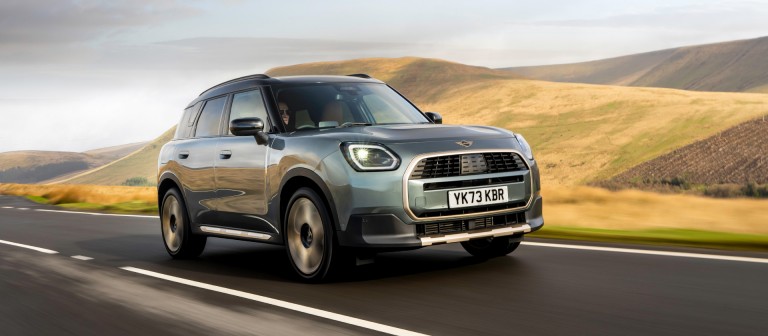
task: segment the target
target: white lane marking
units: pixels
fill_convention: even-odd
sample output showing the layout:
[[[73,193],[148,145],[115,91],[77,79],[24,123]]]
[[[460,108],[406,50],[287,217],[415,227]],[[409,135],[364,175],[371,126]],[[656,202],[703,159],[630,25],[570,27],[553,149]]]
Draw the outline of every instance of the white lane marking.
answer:
[[[195,281],[150,271],[132,267],[120,267],[120,269],[178,283],[226,294],[283,308],[348,324],[384,333],[395,335],[426,335],[407,330],[389,326],[352,317],[322,310],[288,302],[267,297],[222,287]]]
[[[93,258],[85,256],[79,255],[71,256],[71,258],[72,258],[85,261],[92,260],[93,260]]]
[[[1,207],[4,209],[12,209],[15,207],[6,206]]]
[[[29,208],[17,208],[17,210],[29,210]]]
[[[18,247],[25,248],[48,254],[56,254],[59,252],[51,250],[43,248],[33,246],[22,244],[12,242],[3,240],[0,240],[0,243]]]
[[[60,213],[77,214],[81,214],[99,216],[127,217],[142,218],[150,218],[155,219],[159,218],[158,216],[144,215],[115,214],[101,213],[84,212],[70,211],[60,210],[40,209],[36,209],[33,211],[50,212]]]
[[[580,245],[559,244],[532,242],[524,242],[521,244],[533,246],[559,248],[597,251],[623,253],[653,255],[703,259],[746,262],[757,263],[768,263],[768,259],[762,258],[746,257],[704,254],[666,251],[622,248],[604,247]]]

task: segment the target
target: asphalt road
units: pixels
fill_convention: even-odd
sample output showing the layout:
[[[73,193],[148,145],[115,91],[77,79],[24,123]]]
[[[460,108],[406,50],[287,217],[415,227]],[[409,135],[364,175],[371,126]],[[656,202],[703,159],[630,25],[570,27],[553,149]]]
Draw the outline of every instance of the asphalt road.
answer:
[[[342,281],[328,284],[310,285],[294,282],[282,247],[212,238],[200,259],[184,261],[172,260],[163,249],[158,218],[106,216],[40,211],[53,208],[34,204],[18,197],[0,196],[0,335],[121,335],[126,334],[207,335],[254,334],[271,335],[378,334],[381,330],[397,334],[419,333],[437,335],[768,335],[768,254],[609,245],[613,247],[748,257],[719,260],[676,255],[658,255],[611,250],[562,248],[562,242],[540,240],[523,246],[509,256],[481,262],[469,257],[459,245],[445,245],[407,252],[380,254],[373,265],[358,267]],[[121,269],[127,266],[172,277],[172,281]]]

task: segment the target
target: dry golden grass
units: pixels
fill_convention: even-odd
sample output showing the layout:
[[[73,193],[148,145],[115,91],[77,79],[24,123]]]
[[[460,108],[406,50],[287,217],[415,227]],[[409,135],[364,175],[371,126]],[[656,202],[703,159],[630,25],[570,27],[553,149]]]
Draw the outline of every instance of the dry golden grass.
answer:
[[[708,137],[745,121],[768,114],[768,95],[759,94],[696,92],[667,89],[642,88],[542,82],[525,80],[495,80],[448,88],[443,99],[421,105],[423,109],[443,112],[445,123],[456,124],[484,124],[502,127],[524,134],[532,144],[542,171],[542,180],[545,185],[575,185],[611,177],[636,165],[691,143]]]
[[[666,195],[632,190],[613,192],[604,189],[581,186],[565,187],[546,187],[542,192],[544,199],[545,222],[547,226],[623,230],[684,229],[763,235],[768,234],[768,211],[768,200],[734,199],[716,199],[685,195]],[[151,203],[156,202],[156,189],[151,187],[94,186],[88,185],[38,185],[0,184],[0,194],[26,196],[42,196],[54,203],[83,203],[108,204],[136,201]]]
[[[156,188],[152,187],[103,186],[89,185],[38,185],[16,184],[0,184],[0,194],[22,196],[38,196],[45,197],[53,204],[80,203],[111,204],[135,201],[140,201],[148,203],[155,203],[157,200],[157,193]]]
[[[546,225],[561,227],[571,227],[624,230],[682,229],[764,235],[768,235],[768,200],[740,199],[717,199],[685,195],[671,195],[629,190],[614,192],[603,189],[582,186],[564,187],[543,188],[545,221]]]

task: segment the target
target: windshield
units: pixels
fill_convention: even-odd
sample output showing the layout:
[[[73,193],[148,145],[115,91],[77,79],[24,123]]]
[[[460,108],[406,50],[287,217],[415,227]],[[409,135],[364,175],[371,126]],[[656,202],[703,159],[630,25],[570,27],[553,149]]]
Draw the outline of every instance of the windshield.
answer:
[[[277,91],[276,96],[282,120],[288,131],[323,128],[359,126],[364,125],[429,123],[429,120],[412,105],[393,90],[384,84],[366,83],[335,83],[282,88]]]

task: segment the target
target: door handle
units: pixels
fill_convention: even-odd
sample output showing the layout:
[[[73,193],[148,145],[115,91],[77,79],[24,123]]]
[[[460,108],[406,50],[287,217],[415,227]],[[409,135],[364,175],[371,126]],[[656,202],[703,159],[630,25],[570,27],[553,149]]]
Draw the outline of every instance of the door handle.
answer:
[[[187,151],[182,151],[178,153],[179,160],[180,159],[187,159],[189,156],[189,152]]]
[[[221,150],[219,156],[220,154],[220,159],[227,159],[231,158],[232,154],[233,153],[229,150]]]

